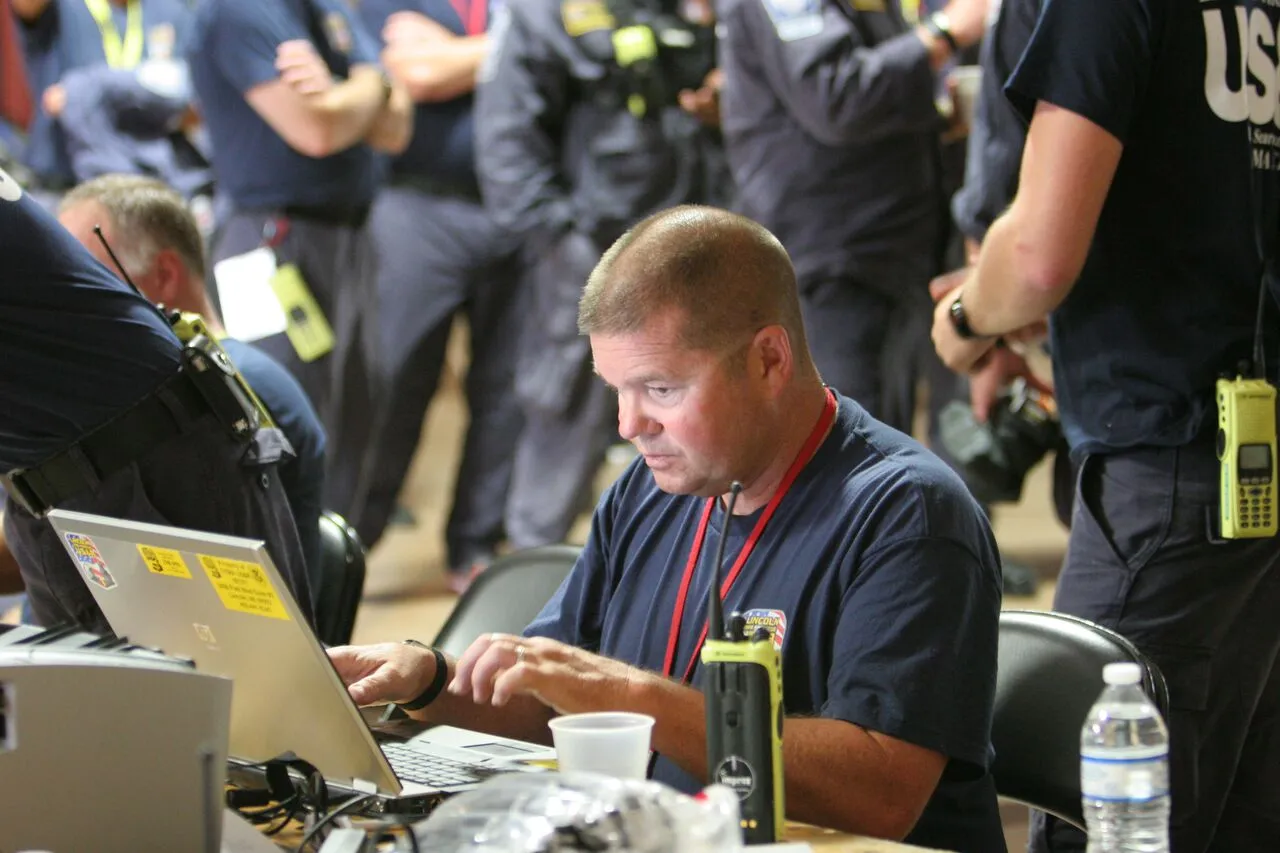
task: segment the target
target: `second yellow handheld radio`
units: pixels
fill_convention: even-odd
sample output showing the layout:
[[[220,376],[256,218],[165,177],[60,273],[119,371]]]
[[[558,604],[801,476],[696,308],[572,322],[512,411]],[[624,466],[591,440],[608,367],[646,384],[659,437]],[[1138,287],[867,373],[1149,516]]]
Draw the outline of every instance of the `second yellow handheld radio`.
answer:
[[[1219,379],[1216,384],[1218,419],[1218,441],[1217,454],[1221,464],[1220,506],[1220,534],[1224,539],[1267,538],[1277,535],[1276,418],[1275,413],[1277,389],[1264,379],[1248,379],[1238,376],[1233,380]]]
[[[708,604],[708,638],[700,654],[705,671],[704,685],[709,782],[726,785],[738,793],[744,842],[749,844],[781,842],[785,823],[782,747],[783,708],[780,655],[767,629],[759,628],[749,639],[745,632],[745,618],[734,612],[725,626],[719,587],[728,523],[742,485],[734,482],[726,509],[726,520],[713,565]]]

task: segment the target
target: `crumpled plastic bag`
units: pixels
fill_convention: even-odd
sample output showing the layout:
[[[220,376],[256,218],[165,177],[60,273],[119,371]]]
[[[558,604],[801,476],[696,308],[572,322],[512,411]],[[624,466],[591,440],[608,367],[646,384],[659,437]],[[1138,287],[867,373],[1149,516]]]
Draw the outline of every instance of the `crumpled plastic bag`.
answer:
[[[707,853],[742,849],[738,798],[725,786],[712,786],[693,798],[658,782],[620,779],[592,774],[503,774],[446,801],[429,818],[413,826],[421,850],[433,853]]]

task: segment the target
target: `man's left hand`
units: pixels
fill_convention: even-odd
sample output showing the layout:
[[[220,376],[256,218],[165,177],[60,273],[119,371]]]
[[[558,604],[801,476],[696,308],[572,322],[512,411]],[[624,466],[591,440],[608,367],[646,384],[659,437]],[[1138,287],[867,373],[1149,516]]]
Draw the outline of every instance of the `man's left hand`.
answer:
[[[713,69],[706,77],[701,89],[681,91],[678,96],[680,106],[707,127],[718,128],[721,122],[720,103],[720,94],[723,87],[723,72],[719,69]]]
[[[958,373],[968,373],[981,367],[986,356],[996,344],[997,338],[966,339],[959,336],[950,317],[950,308],[957,290],[969,278],[971,268],[963,268],[935,278],[929,285],[931,296],[936,302],[932,332],[932,338],[938,355],[948,368]]]
[[[486,634],[477,639],[459,659],[449,691],[461,697],[470,694],[474,702],[504,706],[513,696],[530,695],[561,714],[626,708],[634,686],[639,681],[654,676],[623,663],[545,638],[525,638],[503,634]]]

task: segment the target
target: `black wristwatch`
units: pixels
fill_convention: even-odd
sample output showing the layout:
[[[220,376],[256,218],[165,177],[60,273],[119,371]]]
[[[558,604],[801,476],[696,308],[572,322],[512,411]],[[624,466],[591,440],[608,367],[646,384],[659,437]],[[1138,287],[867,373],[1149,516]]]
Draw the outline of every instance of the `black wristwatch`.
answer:
[[[924,28],[935,38],[940,38],[947,42],[953,55],[960,51],[959,45],[952,32],[949,16],[945,12],[939,11],[929,16],[923,23]]]
[[[397,703],[400,708],[406,711],[415,711],[424,708],[436,699],[443,690],[448,679],[448,663],[443,653],[439,650],[414,639],[403,640],[403,642],[432,652],[435,659],[435,671],[432,681],[416,698],[404,703]]]
[[[961,300],[961,295],[957,295],[950,305],[949,314],[950,319],[959,337],[966,340],[975,340],[991,337],[977,333],[971,326]]]

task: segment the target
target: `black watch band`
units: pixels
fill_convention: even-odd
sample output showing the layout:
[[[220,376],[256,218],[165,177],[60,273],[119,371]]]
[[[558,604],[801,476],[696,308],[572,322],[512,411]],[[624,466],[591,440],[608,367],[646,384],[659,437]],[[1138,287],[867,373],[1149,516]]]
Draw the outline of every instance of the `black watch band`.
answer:
[[[976,340],[990,337],[976,332],[971,326],[961,300],[961,295],[957,295],[951,303],[949,311],[949,316],[952,324],[959,337],[966,340]]]
[[[408,702],[396,704],[404,711],[416,711],[426,707],[437,698],[443,690],[448,679],[448,663],[444,654],[439,650],[413,639],[404,640],[404,644],[413,645],[431,651],[435,659],[435,672],[432,680],[422,693]]]
[[[924,27],[930,34],[947,42],[952,54],[958,53],[960,49],[959,45],[951,31],[949,17],[943,12],[936,12],[924,20]]]

